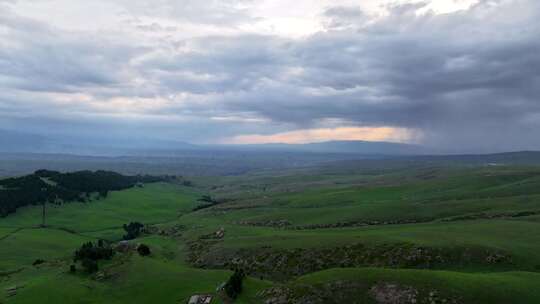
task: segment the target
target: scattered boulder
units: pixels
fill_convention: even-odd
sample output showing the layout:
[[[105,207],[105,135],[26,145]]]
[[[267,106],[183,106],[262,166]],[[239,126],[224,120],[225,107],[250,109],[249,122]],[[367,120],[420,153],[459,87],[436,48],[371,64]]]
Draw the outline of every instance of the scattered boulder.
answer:
[[[225,230],[222,226],[218,231],[216,231],[215,235],[217,239],[220,239],[224,238],[225,234]]]

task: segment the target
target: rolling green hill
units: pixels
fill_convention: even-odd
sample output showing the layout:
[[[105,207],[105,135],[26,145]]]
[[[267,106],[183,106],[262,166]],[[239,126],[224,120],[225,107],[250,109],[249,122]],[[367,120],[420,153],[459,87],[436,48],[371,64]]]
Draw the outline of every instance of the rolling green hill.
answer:
[[[359,172],[327,168],[303,169],[228,177],[194,177],[194,187],[186,187],[177,182],[155,183],[110,193],[106,198],[46,206],[46,227],[41,227],[41,206],[27,206],[0,220],[0,303],[185,303],[192,294],[214,294],[214,303],[226,302],[216,288],[228,279],[234,268],[241,268],[247,273],[242,294],[235,303],[370,303],[409,303],[414,298],[417,303],[538,303],[540,296],[535,287],[540,283],[540,170],[534,167],[452,167],[442,166]],[[147,257],[139,257],[136,250],[118,251],[112,259],[99,261],[99,272],[86,274],[79,263],[75,273],[69,273],[74,251],[85,242],[103,240],[115,248],[124,235],[123,224],[137,221],[146,225],[142,235],[127,243],[148,245],[152,253]],[[195,208],[205,203],[198,200],[208,194],[216,204],[203,209]]]

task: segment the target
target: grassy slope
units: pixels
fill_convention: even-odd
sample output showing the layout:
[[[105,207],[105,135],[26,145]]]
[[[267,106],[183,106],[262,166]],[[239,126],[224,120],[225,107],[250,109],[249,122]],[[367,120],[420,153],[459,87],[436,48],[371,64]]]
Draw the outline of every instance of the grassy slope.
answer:
[[[347,185],[336,185],[332,180],[344,180],[343,176],[325,176],[326,186],[298,192],[272,192],[269,186],[263,192],[260,185],[272,185],[267,179],[238,182],[237,189],[251,189],[252,194],[232,204],[240,209],[230,209],[231,203],[215,210],[206,210],[184,216],[181,221],[189,225],[202,225],[201,229],[188,231],[194,236],[213,231],[223,225],[228,232],[224,242],[215,246],[214,250],[218,251],[224,248],[237,248],[271,246],[277,248],[309,247],[342,245],[351,243],[404,242],[420,245],[448,248],[453,247],[475,247],[506,251],[514,257],[515,268],[523,270],[538,270],[540,262],[540,228],[539,224],[535,217],[447,222],[441,220],[449,217],[481,213],[494,214],[540,210],[540,180],[537,171],[527,168],[498,168],[451,172],[443,172],[442,176],[428,179],[410,179],[411,175],[420,174],[416,172],[400,175],[396,174],[386,179],[391,181],[400,180],[408,181],[398,185],[388,185],[380,181],[372,185],[351,186]],[[285,219],[296,225],[333,223],[358,220],[388,220],[433,219],[430,223],[399,225],[385,225],[355,228],[288,231],[265,227],[238,226],[234,224],[240,220],[260,221]],[[287,183],[300,183],[299,178],[286,177]],[[267,197],[258,200],[252,197]]]
[[[540,303],[540,290],[536,287],[540,279],[540,274],[523,272],[485,273],[464,273],[445,271],[401,270],[366,268],[359,269],[334,269],[303,276],[296,280],[292,286],[315,285],[334,281],[343,280],[358,282],[364,286],[364,290],[358,290],[358,294],[365,296],[369,302],[367,295],[370,287],[382,281],[396,283],[417,288],[425,293],[434,290],[438,290],[441,296],[460,299],[464,303],[532,303]]]
[[[62,231],[51,229],[24,229],[11,234],[0,242],[2,249],[0,252],[0,271],[5,270],[10,270],[31,264],[37,259],[60,259],[69,257],[73,254],[73,249],[78,247],[82,243],[92,239],[72,234]]]
[[[122,225],[134,221],[139,221],[147,224],[169,222],[188,212],[197,204],[196,199],[201,196],[191,189],[167,184],[159,183],[147,185],[143,188],[135,188],[118,192],[112,192],[106,199],[87,203],[71,203],[60,206],[48,205],[46,223],[49,228],[61,228],[94,237],[102,237],[106,239],[113,236],[118,237],[117,233],[122,233]],[[27,207],[19,209],[15,216],[9,216],[0,220],[0,229],[9,228],[22,228],[35,227],[41,224],[41,207]]]
[[[113,193],[106,200],[83,204],[76,203],[49,208],[47,219],[48,229],[33,229],[40,221],[40,207],[23,208],[15,215],[0,220],[0,245],[7,250],[0,250],[0,302],[5,300],[2,290],[13,285],[25,285],[8,303],[55,303],[64,298],[64,303],[146,303],[150,302],[175,303],[197,292],[211,292],[231,273],[227,271],[212,271],[193,269],[184,262],[186,251],[185,242],[214,231],[219,227],[226,227],[226,239],[212,248],[218,252],[225,249],[268,246],[286,248],[328,246],[356,243],[383,243],[406,242],[421,245],[449,248],[457,246],[491,248],[505,250],[513,255],[515,269],[535,271],[540,263],[540,223],[537,216],[514,219],[507,219],[441,222],[442,218],[488,211],[492,213],[540,210],[540,179],[528,169],[480,170],[468,172],[443,172],[442,176],[425,180],[414,177],[417,172],[376,176],[318,175],[307,179],[303,176],[231,178],[205,181],[219,185],[213,191],[214,195],[223,196],[228,193],[237,200],[214,209],[190,213],[200,194],[192,189],[171,185],[159,184]],[[438,286],[445,292],[470,294],[467,303],[488,303],[490,299],[497,299],[499,294],[491,291],[505,290],[525,303],[535,303],[539,295],[527,284],[538,284],[540,279],[536,273],[493,273],[502,270],[495,267],[490,274],[429,271],[368,269],[333,270],[303,277],[297,282],[310,283],[346,278],[370,278],[371,282],[379,280],[396,280]],[[83,241],[100,238],[118,240],[122,234],[121,224],[136,220],[146,223],[183,224],[188,229],[181,238],[149,237],[139,241],[149,243],[154,255],[145,259],[134,256],[119,266],[111,266],[113,279],[102,282],[64,273],[69,266],[67,258]],[[433,222],[421,224],[376,226],[355,228],[288,231],[265,227],[240,226],[234,223],[239,220],[287,219],[296,225],[354,220],[420,219],[426,217],[435,218]],[[252,302],[256,293],[271,283],[249,279],[241,303]],[[29,266],[37,258],[45,258],[49,263],[39,268]],[[23,270],[7,277],[1,272],[19,269]],[[245,206],[254,208],[226,209]],[[471,272],[477,269],[459,269]],[[500,294],[500,299],[509,299]]]
[[[40,207],[26,208],[15,215],[0,220],[0,225],[8,228],[0,228],[0,235],[8,236],[0,241],[0,288],[0,302],[6,299],[3,291],[7,288],[15,286],[24,286],[15,297],[9,299],[9,303],[151,303],[175,303],[197,292],[210,293],[232,273],[228,271],[209,271],[190,268],[184,261],[184,249],[179,242],[169,238],[153,237],[138,240],[149,244],[153,251],[152,256],[144,259],[134,255],[119,266],[109,266],[115,279],[101,283],[94,281],[83,275],[72,275],[67,273],[70,258],[74,250],[87,240],[95,240],[112,230],[118,232],[108,236],[118,239],[122,234],[121,225],[132,220],[138,220],[145,223],[165,223],[176,219],[179,215],[192,209],[199,195],[191,190],[172,185],[154,184],[144,188],[112,193],[106,200],[93,202],[89,204],[69,204],[49,210],[48,220],[49,228],[43,229],[33,228],[39,221]],[[38,258],[46,259],[47,263],[37,268],[30,265]],[[256,286],[266,286],[263,282],[251,280],[246,284]],[[70,233],[57,228],[68,229],[77,233]],[[109,269],[107,263],[103,264],[104,269]],[[244,297],[249,298],[249,292]]]

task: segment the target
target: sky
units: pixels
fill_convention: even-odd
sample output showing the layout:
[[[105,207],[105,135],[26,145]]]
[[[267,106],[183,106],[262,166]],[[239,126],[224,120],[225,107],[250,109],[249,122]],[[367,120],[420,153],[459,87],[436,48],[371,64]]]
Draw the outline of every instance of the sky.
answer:
[[[251,143],[302,143],[335,140],[362,140],[412,143],[451,150],[500,151],[540,149],[540,0],[297,0],[293,1],[279,0],[0,0],[0,129],[59,137],[97,140],[134,139],[169,140],[196,143],[244,144]]]

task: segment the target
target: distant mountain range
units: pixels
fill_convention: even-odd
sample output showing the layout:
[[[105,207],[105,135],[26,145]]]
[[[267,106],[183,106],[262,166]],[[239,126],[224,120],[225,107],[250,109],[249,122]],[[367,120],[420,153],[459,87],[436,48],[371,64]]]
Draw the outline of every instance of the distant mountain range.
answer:
[[[242,145],[196,145],[182,142],[150,139],[133,139],[129,138],[119,139],[88,139],[53,137],[49,137],[21,132],[0,130],[0,152],[49,153],[62,153],[88,155],[103,155],[107,156],[120,155],[137,155],[158,156],[175,155],[184,151],[209,151],[290,152],[317,153],[327,153],[369,155],[426,155],[434,152],[422,146],[398,143],[384,142],[354,141],[333,141],[304,144],[264,144]]]
[[[57,135],[43,135],[0,129],[0,153],[39,153],[84,155],[91,156],[179,156],[201,152],[211,152],[218,153],[222,151],[232,152],[299,153],[313,153],[340,154],[357,157],[386,156],[406,156],[484,154],[489,154],[489,151],[452,151],[438,150],[420,145],[389,142],[357,141],[332,141],[302,144],[255,144],[233,145],[199,145],[177,141],[146,138],[112,138],[93,136],[95,137],[69,137]]]

